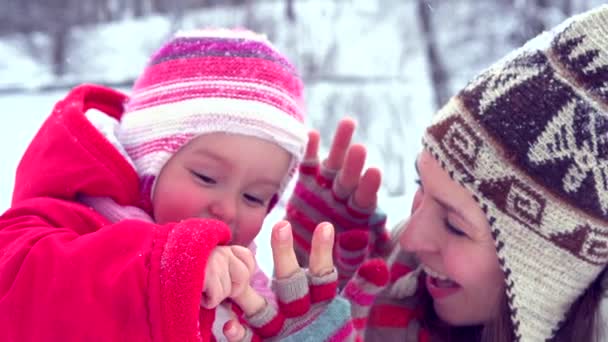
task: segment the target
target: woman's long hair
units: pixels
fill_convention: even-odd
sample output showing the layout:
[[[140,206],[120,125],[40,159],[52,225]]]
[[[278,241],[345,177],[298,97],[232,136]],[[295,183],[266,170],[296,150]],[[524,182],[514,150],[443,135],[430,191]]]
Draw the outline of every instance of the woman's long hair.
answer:
[[[511,342],[515,340],[514,330],[506,295],[502,299],[497,311],[496,318],[492,321],[483,325],[464,327],[458,327],[450,326],[440,320],[434,311],[432,299],[428,293],[424,291],[426,311],[423,320],[423,324],[431,333],[432,341],[443,342]],[[578,299],[574,302],[551,342],[567,342],[576,341],[599,342],[601,337],[600,325],[603,321],[600,317],[600,305],[604,289],[602,283],[604,278],[608,272],[605,268],[596,279]]]

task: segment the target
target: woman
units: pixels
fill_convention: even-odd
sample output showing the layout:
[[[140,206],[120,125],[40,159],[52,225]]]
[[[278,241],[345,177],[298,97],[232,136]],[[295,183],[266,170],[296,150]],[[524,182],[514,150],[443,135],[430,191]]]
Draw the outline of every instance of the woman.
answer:
[[[397,238],[401,253],[413,253],[424,282],[413,297],[398,290],[413,279],[416,271],[408,273],[391,285],[376,302],[370,315],[366,340],[373,341],[387,338],[391,340],[422,339],[466,341],[596,341],[600,339],[599,305],[602,295],[602,280],[608,260],[608,75],[608,5],[567,20],[551,32],[542,34],[480,75],[442,108],[423,137],[424,148],[416,162],[420,186],[414,198],[410,217],[401,227]]]
[[[594,10],[571,18],[551,31],[540,35],[481,74],[442,108],[424,134],[423,149],[416,161],[420,185],[413,202],[410,216],[393,233],[394,249],[387,258],[391,272],[390,283],[377,297],[367,296],[373,303],[367,322],[357,322],[365,329],[365,341],[600,341],[603,323],[599,310],[608,255],[608,38],[608,5]],[[363,176],[359,185],[348,187],[355,198],[367,184]],[[337,163],[337,181],[353,171]],[[382,241],[373,226],[368,224],[370,241]],[[316,220],[329,219],[339,229],[339,224],[329,216],[315,213]],[[362,250],[383,250],[363,243]],[[291,217],[292,224],[301,224],[299,217]],[[336,193],[334,185],[324,191]]]

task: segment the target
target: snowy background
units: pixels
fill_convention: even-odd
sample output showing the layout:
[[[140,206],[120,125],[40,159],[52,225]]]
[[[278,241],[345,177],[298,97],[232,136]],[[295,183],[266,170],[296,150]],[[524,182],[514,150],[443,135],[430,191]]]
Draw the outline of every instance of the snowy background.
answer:
[[[337,121],[344,115],[354,116],[359,123],[356,141],[366,144],[369,149],[368,164],[380,167],[384,171],[380,205],[388,213],[391,224],[407,215],[415,186],[414,158],[420,147],[420,135],[436,109],[478,72],[532,36],[558,23],[566,17],[604,3],[597,0],[505,0],[487,1],[465,0],[229,0],[0,0],[0,107],[3,112],[0,127],[1,164],[0,169],[0,213],[10,206],[15,169],[23,151],[56,102],[72,87],[82,82],[103,84],[127,91],[153,51],[176,30],[206,26],[246,27],[266,34],[297,66],[305,79],[309,125],[321,131],[325,152]],[[258,238],[260,264],[267,270],[272,266],[267,227]],[[275,210],[266,222],[271,225],[283,215],[282,210]]]

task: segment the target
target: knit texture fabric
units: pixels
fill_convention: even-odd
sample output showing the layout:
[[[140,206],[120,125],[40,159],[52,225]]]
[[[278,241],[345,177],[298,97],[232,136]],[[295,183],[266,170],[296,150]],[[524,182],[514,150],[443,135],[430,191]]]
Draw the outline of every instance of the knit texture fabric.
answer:
[[[389,271],[383,259],[371,259],[364,262],[341,292],[337,293],[338,279],[337,270],[322,276],[313,276],[303,268],[286,279],[273,279],[273,288],[277,296],[277,303],[267,302],[266,306],[252,316],[244,318],[240,312],[241,321],[246,322],[246,335],[242,342],[269,341],[322,341],[349,342],[362,341],[370,309],[376,297],[389,281]]]
[[[336,266],[339,276],[339,288],[342,289],[363,263],[366,259],[387,255],[390,238],[386,226],[386,215],[375,206],[368,208],[360,208],[354,202],[352,194],[342,196],[335,180],[338,171],[329,169],[317,161],[307,161],[301,163],[296,184],[293,193],[288,202],[286,212],[286,219],[292,224],[294,237],[294,247],[300,266],[307,266],[313,232],[320,221],[329,221],[334,225],[336,233],[336,243],[333,253]]]
[[[149,202],[155,180],[164,165],[173,154],[192,139],[202,134],[220,132],[252,136],[275,143],[286,150],[293,156],[291,170],[284,180],[278,195],[282,192],[302,158],[307,141],[307,130],[304,124],[303,85],[293,65],[263,36],[247,30],[210,29],[179,32],[156,52],[152,56],[147,66],[135,83],[120,124],[117,136],[131,158],[142,181],[143,200]]]
[[[571,18],[550,32],[545,32],[488,69],[469,84],[439,112],[423,137],[423,143],[452,178],[471,191],[485,213],[490,224],[500,262],[506,277],[506,290],[516,337],[523,341],[543,341],[553,336],[571,305],[588,287],[608,261],[608,5]]]

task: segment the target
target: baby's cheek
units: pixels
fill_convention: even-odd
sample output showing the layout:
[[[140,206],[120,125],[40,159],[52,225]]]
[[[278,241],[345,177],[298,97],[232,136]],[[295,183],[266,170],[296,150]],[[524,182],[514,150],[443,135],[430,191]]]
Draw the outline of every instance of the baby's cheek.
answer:
[[[200,217],[201,213],[196,204],[189,196],[177,196],[173,193],[165,193],[165,196],[161,196],[156,202],[154,206],[156,222],[162,224],[172,222],[179,222],[186,219]]]
[[[260,231],[262,227],[265,217],[265,213],[260,214],[256,213],[255,215],[248,215],[246,219],[242,220],[241,221],[238,227],[238,232],[237,230],[235,238],[239,241],[235,241],[238,245],[248,246],[256,238]]]

